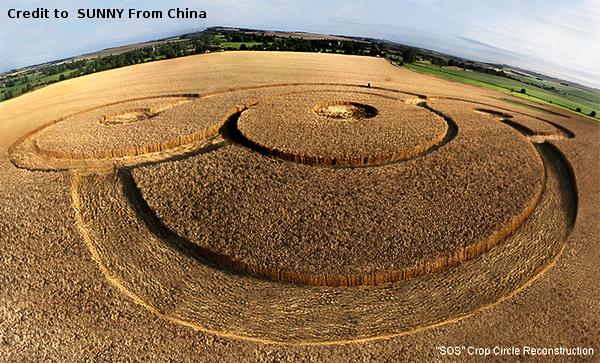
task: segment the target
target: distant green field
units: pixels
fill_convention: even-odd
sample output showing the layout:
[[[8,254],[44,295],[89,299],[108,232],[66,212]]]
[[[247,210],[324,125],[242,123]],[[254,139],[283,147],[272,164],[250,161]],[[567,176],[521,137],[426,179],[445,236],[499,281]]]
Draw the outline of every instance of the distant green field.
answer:
[[[577,102],[581,102],[588,103],[592,107],[596,107],[600,101],[600,96],[599,94],[576,88],[572,86],[562,85],[564,84],[544,80],[540,80],[536,78],[533,82],[542,86],[552,86],[556,88],[559,92],[564,93],[566,97],[572,99]],[[532,82],[532,78],[524,76],[518,75],[511,75],[514,77],[526,82]]]
[[[499,100],[517,105],[523,107],[531,109],[537,111],[550,114],[558,114],[556,113],[543,108],[534,106],[527,103],[522,102],[507,98],[499,98]]]
[[[559,92],[554,92],[526,84],[522,82],[504,77],[483,73],[468,71],[451,67],[442,67],[421,63],[414,64],[405,64],[406,67],[417,72],[432,75],[450,80],[474,85],[492,89],[503,93],[544,104],[587,115],[592,111],[596,111],[595,119],[600,120],[600,106],[599,95],[593,92],[574,88],[574,87],[561,85],[554,82],[544,81],[540,81],[532,77],[518,76],[528,83],[536,83],[554,86]],[[526,93],[521,93],[520,89],[525,89]],[[581,112],[577,112],[577,108],[581,108]]]
[[[27,75],[30,84],[34,87],[42,86],[54,81],[58,81],[61,74],[63,74],[67,77],[76,70],[67,70],[67,71],[49,76],[44,76],[41,72],[36,72],[32,74]],[[0,99],[3,98],[4,93],[11,90],[15,96],[20,95],[25,87],[25,84],[19,83],[9,87],[4,85],[0,86]]]
[[[220,43],[227,48],[232,48],[239,49],[242,44],[244,44],[249,48],[255,45],[261,45],[264,43],[258,42],[227,42],[225,41]]]

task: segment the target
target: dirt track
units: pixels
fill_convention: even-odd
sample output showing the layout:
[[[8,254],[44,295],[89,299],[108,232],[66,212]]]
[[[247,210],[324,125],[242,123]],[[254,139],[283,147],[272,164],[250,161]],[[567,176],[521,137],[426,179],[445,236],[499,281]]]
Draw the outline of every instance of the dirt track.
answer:
[[[435,346],[457,344],[493,347],[497,345],[584,346],[600,349],[600,287],[593,282],[600,272],[598,238],[598,168],[598,125],[574,115],[551,116],[501,103],[493,92],[422,76],[392,66],[379,59],[325,55],[249,53],[216,54],[141,65],[93,75],[55,85],[0,104],[0,178],[4,197],[0,201],[0,357],[6,361],[39,360],[117,360],[124,357],[142,360],[200,360],[226,356],[236,360],[441,360]],[[145,97],[169,94],[201,94],[271,84],[297,83],[300,76],[305,83],[366,84],[427,96],[427,105],[458,122],[458,137],[447,145],[459,149],[461,137],[472,141],[493,133],[501,161],[503,137],[513,138],[540,155],[546,172],[544,191],[532,214],[498,244],[455,267],[402,281],[365,287],[303,287],[254,277],[204,265],[164,244],[171,237],[153,229],[131,203],[133,197],[128,189],[145,170],[189,163],[202,166],[202,159],[226,149],[243,148],[237,159],[283,166],[290,161],[274,160],[227,140],[211,139],[212,146],[193,138],[162,152],[105,160],[48,160],[45,156],[9,155],[7,147],[31,130],[65,116],[137,96]],[[495,110],[495,114],[481,110],[462,120],[455,113],[464,113],[465,106],[452,98],[471,101],[471,107]],[[188,167],[161,175],[176,185],[186,180],[181,171],[195,172]],[[141,183],[138,197],[148,198],[149,207],[162,196],[149,197],[149,182]],[[33,171],[21,168],[42,164],[71,171]],[[139,166],[132,177],[114,170],[114,166]],[[478,122],[489,122],[485,136],[468,127]],[[130,86],[115,92],[115,86],[126,80]],[[424,160],[444,153],[444,148],[432,152]],[[218,74],[227,73],[226,88]],[[256,73],[266,71],[258,83]],[[300,165],[307,170],[318,166]]]

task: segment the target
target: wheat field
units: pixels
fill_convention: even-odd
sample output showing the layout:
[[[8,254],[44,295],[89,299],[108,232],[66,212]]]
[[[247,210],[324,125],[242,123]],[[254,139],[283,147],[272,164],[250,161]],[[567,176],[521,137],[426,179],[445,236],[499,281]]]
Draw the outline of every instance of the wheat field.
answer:
[[[501,101],[495,92],[423,76],[377,58],[303,53],[225,52],[136,65],[62,82],[0,104],[0,181],[4,191],[0,203],[1,289],[0,354],[14,361],[61,358],[71,361],[85,359],[90,349],[109,359],[128,354],[147,359],[169,356],[179,360],[202,357],[240,356],[281,360],[416,359],[436,354],[431,346],[465,336],[480,345],[523,339],[538,345],[561,341],[598,347],[598,310],[592,307],[598,288],[577,289],[598,273],[599,248],[594,245],[598,171],[587,168],[600,155],[594,146],[599,126],[574,114],[546,114]],[[533,327],[538,320],[547,319],[543,335]],[[128,342],[103,355],[116,339]],[[567,321],[578,334],[567,334],[562,327]]]

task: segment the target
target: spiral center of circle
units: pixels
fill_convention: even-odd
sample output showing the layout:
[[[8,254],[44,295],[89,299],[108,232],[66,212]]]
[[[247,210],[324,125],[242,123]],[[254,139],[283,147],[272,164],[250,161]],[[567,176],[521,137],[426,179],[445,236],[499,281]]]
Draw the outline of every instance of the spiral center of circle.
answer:
[[[318,115],[334,119],[353,119],[357,120],[371,118],[375,117],[378,113],[378,111],[375,107],[365,104],[355,102],[338,101],[334,102],[330,102],[317,104],[314,108],[314,112]]]
[[[134,109],[108,116],[103,116],[100,121],[101,124],[111,125],[131,123],[140,121],[147,120],[158,115],[158,113],[148,108],[143,108],[141,109]]]

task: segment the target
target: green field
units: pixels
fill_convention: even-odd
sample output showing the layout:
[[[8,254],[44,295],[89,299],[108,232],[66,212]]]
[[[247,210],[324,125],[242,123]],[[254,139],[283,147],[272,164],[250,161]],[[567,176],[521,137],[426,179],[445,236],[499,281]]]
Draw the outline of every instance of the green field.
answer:
[[[258,42],[228,42],[224,41],[219,44],[223,45],[226,48],[230,48],[239,49],[242,44],[244,44],[249,48],[255,45],[261,45],[264,43]]]
[[[43,75],[41,72],[37,72],[26,75],[29,80],[29,84],[34,88],[46,85],[53,82],[57,82],[63,73],[67,79],[71,74],[77,70],[67,70],[67,71],[48,76]],[[22,94],[26,84],[18,82],[14,85],[9,87],[4,84],[0,85],[0,98],[3,100],[5,92],[12,91],[15,96]]]
[[[495,75],[459,69],[455,67],[442,67],[424,63],[416,63],[414,64],[404,64],[407,68],[420,73],[428,74],[454,81],[483,87],[493,89],[500,92],[532,101],[549,105],[588,116],[592,111],[596,111],[595,119],[600,120],[600,94],[589,91],[548,81],[542,81],[532,77],[520,76],[514,76],[521,81]],[[543,85],[555,87],[556,91],[552,91],[541,88]],[[538,84],[538,87],[523,82]],[[520,93],[521,89],[525,89],[525,93]],[[578,107],[582,112],[576,111]]]
[[[58,81],[62,74],[67,79],[87,74],[129,65],[201,53],[208,51],[239,50],[243,44],[248,50],[255,46],[260,50],[283,51],[302,51],[385,56],[393,62],[399,55],[386,55],[376,48],[363,46],[363,43],[350,42],[350,46],[334,46],[322,40],[307,40],[277,37],[266,38],[247,34],[235,37],[211,33],[205,36],[178,42],[168,42],[155,49],[147,47],[132,50],[127,52],[79,62],[70,67],[63,65],[50,65],[57,73],[47,77],[41,72],[50,73],[43,69],[37,69],[13,75],[10,79],[0,83],[0,101],[5,100]],[[545,80],[510,70],[507,77],[446,66],[437,66],[424,61],[417,61],[417,63],[405,63],[407,68],[417,72],[435,76],[454,81],[493,89],[505,94],[575,112],[589,117],[590,113],[595,112],[595,119],[600,120],[600,92],[573,85]],[[502,100],[541,111],[540,108],[504,98]],[[27,77],[26,83],[23,77]]]
[[[557,115],[558,113],[545,109],[541,107],[534,106],[527,103],[508,98],[499,98],[499,100],[517,105],[522,107],[531,109],[537,111],[550,114],[553,114]]]

